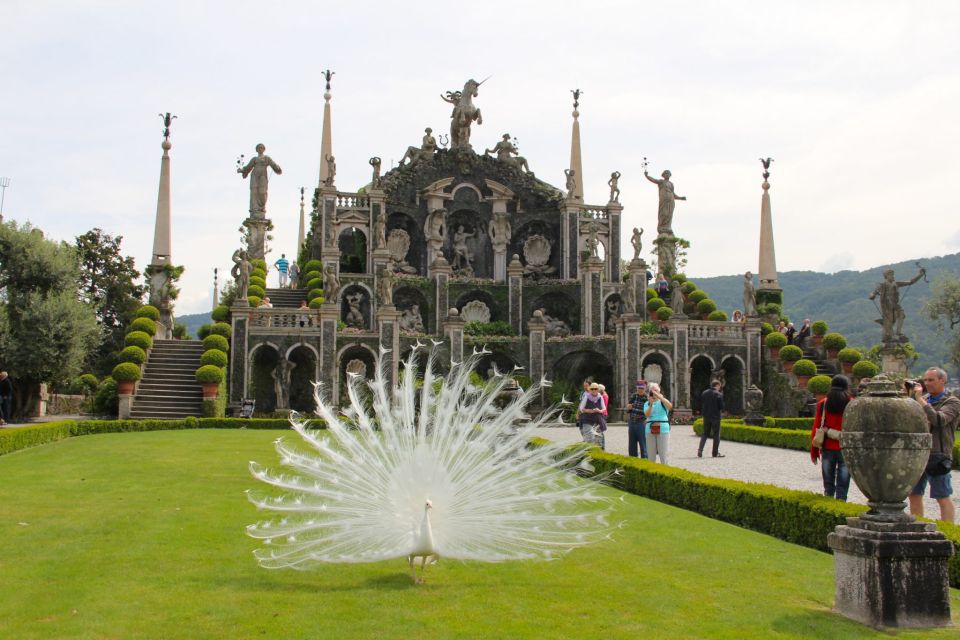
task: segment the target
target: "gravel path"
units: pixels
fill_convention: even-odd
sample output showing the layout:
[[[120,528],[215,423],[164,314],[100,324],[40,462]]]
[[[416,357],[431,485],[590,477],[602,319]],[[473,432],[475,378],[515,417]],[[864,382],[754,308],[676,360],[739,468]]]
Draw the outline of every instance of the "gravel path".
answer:
[[[697,458],[698,439],[690,425],[671,425],[668,458],[670,465],[713,477],[771,484],[786,488],[822,493],[823,487],[820,466],[812,464],[808,453],[804,452],[721,440],[719,452],[726,457],[713,459],[710,455],[712,440],[707,440],[704,458]],[[627,455],[627,426],[613,424],[606,433],[606,450],[611,453]],[[546,428],[544,437],[559,442],[581,442],[580,433],[575,427]],[[954,469],[952,480],[954,504],[960,514],[960,471]],[[865,505],[867,500],[852,480],[847,500]],[[924,501],[925,515],[935,518],[939,516],[939,507],[936,501],[926,497]]]

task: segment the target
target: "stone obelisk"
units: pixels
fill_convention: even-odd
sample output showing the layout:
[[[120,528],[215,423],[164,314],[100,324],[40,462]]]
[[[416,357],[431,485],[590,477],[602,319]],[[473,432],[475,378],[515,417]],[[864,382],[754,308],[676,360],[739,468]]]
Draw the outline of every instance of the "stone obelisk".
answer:
[[[172,251],[170,179],[170,157],[169,152],[172,147],[170,140],[170,126],[175,116],[168,113],[160,115],[164,120],[161,166],[156,214],[154,240],[151,261],[147,268],[149,276],[149,303],[158,308],[160,313],[156,337],[160,339],[171,339],[174,325],[173,304],[170,294],[172,287],[171,276],[173,267],[172,262]]]
[[[571,148],[569,168],[573,173],[575,184],[571,194],[572,198],[582,202],[584,194],[583,189],[583,174],[581,148],[581,141],[579,121],[579,98],[582,92],[578,89],[572,91],[574,98],[574,105],[571,144]]]
[[[304,187],[301,187],[300,214],[299,218],[298,237],[297,247],[294,259],[299,259],[300,253],[303,249],[305,238],[305,191]]]
[[[764,167],[762,189],[759,252],[759,268],[758,272],[759,284],[756,294],[757,307],[765,303],[773,303],[782,305],[782,290],[779,285],[776,266],[771,203],[769,192],[770,186],[768,179],[770,175],[769,168],[772,158],[760,159]]]

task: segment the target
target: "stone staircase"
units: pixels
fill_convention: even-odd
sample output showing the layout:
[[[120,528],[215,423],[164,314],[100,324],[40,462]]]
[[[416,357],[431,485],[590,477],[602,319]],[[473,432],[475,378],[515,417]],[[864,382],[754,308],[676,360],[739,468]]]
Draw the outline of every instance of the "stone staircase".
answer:
[[[820,358],[820,349],[813,347],[803,347],[803,358],[813,361],[817,367],[817,375],[823,375],[832,376],[838,373],[837,369],[829,362]]]
[[[276,288],[267,288],[265,297],[269,297],[274,308],[298,308],[302,300],[305,300],[308,292],[304,289]]]
[[[200,357],[204,351],[202,342],[194,340],[154,340],[144,372],[133,400],[131,418],[136,419],[152,418],[171,419],[202,415],[202,387],[196,382],[195,373],[200,364]]]

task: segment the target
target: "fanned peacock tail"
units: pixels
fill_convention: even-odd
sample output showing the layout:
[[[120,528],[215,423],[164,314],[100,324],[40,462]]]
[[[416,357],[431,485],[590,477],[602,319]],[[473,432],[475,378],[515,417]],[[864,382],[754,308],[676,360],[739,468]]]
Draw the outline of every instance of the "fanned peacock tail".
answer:
[[[423,522],[425,501],[431,501],[432,542],[438,556],[491,562],[520,559],[549,559],[610,534],[606,518],[612,503],[597,492],[595,483],[583,480],[569,470],[582,462],[583,451],[551,443],[530,447],[540,428],[555,421],[555,412],[547,412],[517,428],[540,385],[534,385],[501,410],[495,400],[509,382],[509,377],[497,374],[496,382],[482,389],[470,383],[470,374],[482,354],[473,354],[441,377],[430,354],[421,384],[414,375],[404,375],[392,401],[380,366],[372,382],[352,375],[347,383],[351,409],[340,415],[324,399],[320,384],[314,392],[318,415],[326,421],[327,431],[309,429],[306,421],[295,415],[290,421],[308,446],[280,439],[275,442],[285,472],[270,471],[251,461],[254,477],[283,491],[248,495],[258,508],[277,512],[277,518],[248,526],[247,532],[265,544],[254,553],[263,567],[305,569],[317,563],[368,562],[411,555]],[[414,372],[416,347],[406,363],[406,372]]]

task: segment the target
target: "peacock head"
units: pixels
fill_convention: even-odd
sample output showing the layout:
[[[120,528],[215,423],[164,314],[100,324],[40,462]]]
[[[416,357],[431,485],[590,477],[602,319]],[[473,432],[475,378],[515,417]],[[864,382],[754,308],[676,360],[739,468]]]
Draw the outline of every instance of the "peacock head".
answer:
[[[432,509],[433,505],[431,500],[427,499],[425,502],[425,510],[427,510]]]

